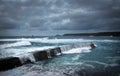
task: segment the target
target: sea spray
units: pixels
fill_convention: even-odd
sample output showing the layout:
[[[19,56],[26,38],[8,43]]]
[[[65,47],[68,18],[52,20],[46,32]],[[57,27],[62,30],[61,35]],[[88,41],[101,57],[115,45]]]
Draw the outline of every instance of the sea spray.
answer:
[[[27,53],[25,54],[21,54],[15,57],[19,57],[21,61],[22,65],[23,64],[34,62],[36,61],[32,53]]]
[[[91,52],[90,48],[91,49],[90,47],[84,47],[82,48],[76,48],[66,51],[63,52],[63,54],[68,54],[81,53],[86,53]]]
[[[72,44],[70,45],[65,45],[60,47],[63,54],[67,54],[78,53],[90,52],[90,49],[93,48],[89,45],[91,44]]]

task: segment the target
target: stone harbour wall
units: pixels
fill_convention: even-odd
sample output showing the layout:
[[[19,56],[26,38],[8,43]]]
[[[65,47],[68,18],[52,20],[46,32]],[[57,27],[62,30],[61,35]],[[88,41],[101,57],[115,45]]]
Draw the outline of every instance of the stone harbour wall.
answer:
[[[79,48],[89,46],[90,46],[92,49],[94,44],[93,43],[91,47],[91,44],[82,45],[80,44],[76,44],[78,45],[72,44],[74,45],[65,45],[58,47],[57,47],[50,49],[41,50],[37,50],[33,52],[31,52],[27,54],[21,55],[16,57],[12,57],[4,58],[0,59],[0,71],[8,70],[22,65],[29,63],[33,63],[37,61],[41,61],[46,59],[54,57],[58,55],[61,55],[63,51],[66,51],[74,48],[78,48],[79,46]]]

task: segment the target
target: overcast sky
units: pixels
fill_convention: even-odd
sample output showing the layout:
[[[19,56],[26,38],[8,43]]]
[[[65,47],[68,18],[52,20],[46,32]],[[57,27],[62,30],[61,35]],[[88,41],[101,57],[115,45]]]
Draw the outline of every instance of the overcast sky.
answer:
[[[120,31],[120,0],[0,0],[0,35],[26,35],[24,36],[31,35],[39,35],[37,36],[44,35],[52,35],[68,33],[73,33],[90,32],[109,31]]]

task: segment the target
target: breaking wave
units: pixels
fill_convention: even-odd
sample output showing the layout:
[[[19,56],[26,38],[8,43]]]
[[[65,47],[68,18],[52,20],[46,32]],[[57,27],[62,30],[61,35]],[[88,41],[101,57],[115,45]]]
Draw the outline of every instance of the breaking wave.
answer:
[[[0,39],[0,41],[25,41],[34,42],[47,43],[71,43],[84,42],[120,42],[120,40],[108,40],[110,39],[99,40],[85,39],[60,39],[54,38],[56,39],[50,39],[46,37],[44,38],[26,38],[12,39]]]
[[[31,42],[27,41],[20,41],[13,43],[9,43],[1,45],[0,44],[0,48],[3,48],[1,49],[6,48],[19,46],[24,46],[31,45]]]
[[[32,41],[30,42],[38,41],[47,40],[49,38],[46,37],[44,38],[20,38],[8,39],[0,39],[0,41]]]

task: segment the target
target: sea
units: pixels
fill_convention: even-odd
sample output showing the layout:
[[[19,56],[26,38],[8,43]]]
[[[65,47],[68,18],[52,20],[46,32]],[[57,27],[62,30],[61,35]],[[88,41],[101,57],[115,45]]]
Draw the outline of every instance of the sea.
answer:
[[[0,37],[0,59],[2,58],[19,56],[25,54],[29,52],[33,52],[37,50],[42,50],[57,47],[66,45],[70,45],[75,44],[73,45],[79,44],[83,45],[88,44],[92,42],[96,47],[92,49],[88,47],[84,47],[72,49],[67,50],[60,55],[47,59],[40,61],[23,65],[19,67],[14,68],[9,70],[3,71],[0,72],[0,76],[120,76],[120,37],[108,36],[7,36],[3,37]]]

